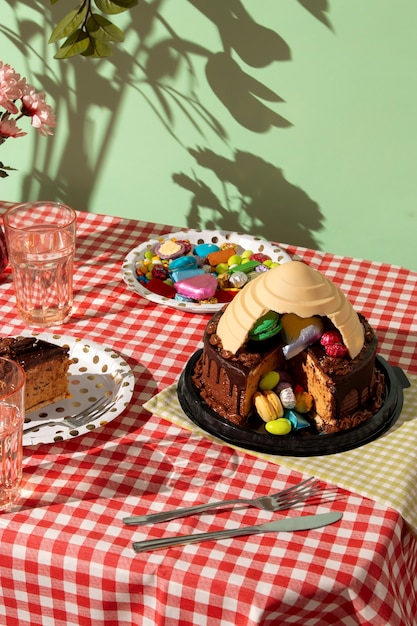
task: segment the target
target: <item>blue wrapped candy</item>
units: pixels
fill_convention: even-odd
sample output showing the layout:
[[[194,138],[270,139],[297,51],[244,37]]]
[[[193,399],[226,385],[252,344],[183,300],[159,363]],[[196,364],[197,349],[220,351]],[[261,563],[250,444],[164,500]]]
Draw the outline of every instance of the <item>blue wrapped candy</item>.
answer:
[[[176,282],[183,280],[185,280],[198,275],[203,274],[205,273],[203,269],[197,268],[192,269],[178,270],[169,273],[173,281]]]
[[[297,412],[292,409],[285,409],[284,413],[284,417],[288,419],[291,423],[293,430],[299,430],[310,426],[310,422],[301,414]]]
[[[198,244],[194,249],[194,254],[203,258],[206,258],[208,254],[219,251],[221,249],[216,244],[210,243],[201,243],[203,244]]]
[[[172,272],[179,270],[185,270],[192,269],[197,267],[197,258],[191,255],[186,255],[172,260],[169,265],[169,271]]]

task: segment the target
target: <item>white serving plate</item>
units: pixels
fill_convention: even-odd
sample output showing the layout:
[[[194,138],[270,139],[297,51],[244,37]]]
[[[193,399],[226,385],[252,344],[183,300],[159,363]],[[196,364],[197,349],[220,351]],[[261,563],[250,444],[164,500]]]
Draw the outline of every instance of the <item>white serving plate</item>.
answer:
[[[146,252],[153,249],[157,244],[172,238],[189,240],[193,246],[204,243],[222,244],[227,242],[236,243],[238,247],[238,254],[249,249],[255,253],[260,252],[264,253],[271,257],[274,262],[283,263],[293,260],[278,244],[245,234],[218,230],[203,230],[185,229],[178,232],[167,234],[143,243],[132,249],[126,257],[122,266],[122,277],[129,289],[135,292],[149,301],[178,310],[183,310],[194,313],[205,314],[213,314],[224,306],[224,303],[211,304],[179,301],[158,295],[152,292],[136,279],[136,265],[143,260]]]
[[[72,361],[69,370],[69,388],[71,397],[54,403],[26,415],[24,429],[39,425],[39,430],[23,434],[23,446],[52,443],[74,438],[105,425],[115,419],[127,406],[132,396],[135,382],[132,370],[122,357],[109,347],[102,346],[87,339],[81,339],[59,334],[24,332],[23,336],[32,336],[60,346],[67,345],[70,350],[69,356]],[[103,397],[107,398],[106,411],[100,416],[77,428],[70,428],[64,425],[48,426],[47,421],[58,419],[64,424],[66,417],[71,417],[91,407]]]

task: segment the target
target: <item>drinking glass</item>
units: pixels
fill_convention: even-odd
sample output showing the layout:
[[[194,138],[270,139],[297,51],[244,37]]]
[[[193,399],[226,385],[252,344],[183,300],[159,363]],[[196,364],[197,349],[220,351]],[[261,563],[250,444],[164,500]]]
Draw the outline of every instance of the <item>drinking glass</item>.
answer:
[[[24,406],[25,402],[25,372],[19,364],[6,358],[0,357],[0,464],[1,468],[0,481],[0,512],[10,509],[19,497],[22,477],[22,441],[23,425],[25,414]]]
[[[0,275],[3,273],[8,264],[8,259],[7,248],[4,234],[2,229],[0,225]]]
[[[40,201],[16,205],[8,209],[3,216],[9,257],[15,290],[18,312],[28,325],[43,327],[62,324],[70,318],[73,299],[73,263],[75,248],[76,226],[76,213],[72,208],[57,202]]]

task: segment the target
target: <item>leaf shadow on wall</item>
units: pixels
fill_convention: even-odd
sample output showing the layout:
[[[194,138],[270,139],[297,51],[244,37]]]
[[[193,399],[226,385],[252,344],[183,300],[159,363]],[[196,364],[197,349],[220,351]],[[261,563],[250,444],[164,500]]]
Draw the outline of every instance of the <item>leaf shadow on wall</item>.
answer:
[[[281,169],[253,154],[241,151],[236,151],[233,159],[228,159],[206,149],[189,149],[190,154],[195,158],[197,164],[214,174],[219,184],[213,186],[196,177],[192,178],[182,173],[174,174],[173,181],[192,194],[191,203],[187,218],[187,225],[193,228],[230,230],[239,232],[243,231],[255,236],[260,236],[283,243],[291,243],[317,249],[319,242],[314,234],[323,229],[323,217],[317,204],[302,190],[288,181]],[[214,191],[212,187],[218,187],[223,191],[221,196]]]
[[[316,234],[322,227],[322,217],[317,206],[304,191],[289,183],[280,167],[267,162],[251,151],[237,150],[228,131],[229,122],[233,121],[250,133],[282,133],[293,124],[280,113],[283,99],[274,86],[265,84],[263,69],[291,61],[291,51],[287,42],[273,28],[258,24],[245,8],[245,0],[188,0],[183,13],[199,12],[219,36],[209,45],[203,31],[188,37],[181,36],[181,20],[169,21],[165,9],[170,6],[169,0],[139,0],[137,7],[126,13],[125,40],[130,44],[115,46],[114,56],[109,59],[93,59],[76,58],[53,62],[34,74],[35,81],[55,102],[57,119],[67,121],[68,133],[59,156],[54,150],[52,141],[47,141],[43,161],[40,142],[35,142],[32,171],[27,174],[22,186],[22,200],[28,197],[50,197],[87,211],[111,149],[118,120],[123,115],[125,97],[138,95],[139,107],[147,106],[167,134],[185,151],[189,145],[206,144],[194,153],[196,174],[188,172],[173,175],[173,182],[192,192],[191,206],[187,219],[190,225],[210,228],[210,224],[249,232],[271,238],[271,233],[280,240],[308,246],[317,246]],[[38,41],[43,37],[45,45],[52,26],[51,9],[46,10],[42,2],[29,0],[9,0],[13,7],[23,6],[39,12],[39,19],[17,18],[18,34],[8,33],[0,26],[0,31],[27,59],[29,71],[32,57],[41,58]],[[124,167],[135,176],[141,158],[160,168],[161,163],[158,151],[132,153],[131,146],[126,142],[126,149],[121,152]],[[301,8],[329,28],[327,0],[298,0]],[[230,158],[224,158],[205,148],[214,140],[230,150]],[[162,184],[169,185],[175,166],[170,170],[170,162],[163,162]],[[199,88],[208,85],[213,95],[209,105]],[[221,190],[217,193],[207,182],[214,176]],[[183,130],[187,123],[187,139]]]
[[[280,103],[285,102],[278,94],[244,70],[232,56],[234,52],[249,68],[265,68],[276,62],[290,61],[291,53],[289,46],[279,34],[270,28],[257,23],[249,14],[240,0],[227,0],[209,3],[205,0],[189,0],[189,2],[211,21],[217,29],[224,50],[213,53],[207,53],[207,62],[205,68],[205,73],[208,83],[215,95],[238,123],[253,132],[262,133],[274,126],[284,128],[291,126],[291,122],[268,107],[263,101],[270,103]]]

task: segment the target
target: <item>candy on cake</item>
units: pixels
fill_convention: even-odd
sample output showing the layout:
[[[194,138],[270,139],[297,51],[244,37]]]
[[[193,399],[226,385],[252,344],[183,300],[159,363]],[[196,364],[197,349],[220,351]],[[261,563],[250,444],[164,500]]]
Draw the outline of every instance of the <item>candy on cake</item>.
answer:
[[[203,352],[195,367],[192,380],[202,399],[211,408],[226,419],[244,426],[259,407],[266,417],[274,413],[273,420],[285,417],[270,392],[274,393],[281,403],[282,383],[290,380],[299,400],[298,407],[283,407],[287,412],[293,411],[292,421],[299,419],[302,426],[313,424],[320,432],[329,433],[351,428],[372,416],[381,407],[384,390],[383,374],[374,366],[378,341],[372,328],[363,315],[357,313],[341,290],[322,274],[300,261],[291,261],[261,274],[236,295],[234,299],[209,321],[203,337]],[[279,372],[280,383],[273,389],[260,389],[259,383],[269,372]]]

